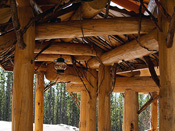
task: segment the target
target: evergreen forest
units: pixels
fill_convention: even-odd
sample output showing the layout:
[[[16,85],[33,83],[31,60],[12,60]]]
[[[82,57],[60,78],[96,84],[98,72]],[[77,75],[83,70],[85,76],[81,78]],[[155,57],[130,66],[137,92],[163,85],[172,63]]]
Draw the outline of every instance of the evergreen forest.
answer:
[[[65,124],[74,126],[78,127],[79,123],[79,108],[75,102],[73,100],[71,96],[66,90],[66,84],[64,83],[58,83],[44,93],[44,124]],[[13,73],[11,72],[7,72],[3,71],[0,67],[0,121],[11,121],[12,101],[12,91]],[[111,131],[122,131],[123,116],[124,104],[124,94],[115,93],[111,93]],[[139,131],[144,131],[149,129],[150,127],[150,105],[147,109],[142,112],[139,116]],[[149,99],[149,95],[141,95],[140,93],[139,98],[139,108],[146,103]],[[33,110],[34,113],[35,108],[35,88],[36,81],[34,76],[33,97]],[[78,94],[74,94],[80,102],[80,93],[76,93]],[[46,85],[49,83],[46,79],[45,84]],[[35,114],[33,113],[33,117]],[[97,115],[98,118],[98,113]],[[98,112],[98,108],[97,111]]]

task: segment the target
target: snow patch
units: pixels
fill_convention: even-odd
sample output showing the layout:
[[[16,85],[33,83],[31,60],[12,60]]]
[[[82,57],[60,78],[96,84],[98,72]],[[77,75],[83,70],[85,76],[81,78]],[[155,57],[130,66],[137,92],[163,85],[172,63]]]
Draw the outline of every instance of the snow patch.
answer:
[[[63,124],[53,125],[47,124],[43,124],[43,131],[78,131],[80,130],[76,127],[75,127],[68,125]],[[1,121],[0,122],[0,131],[11,131],[11,126],[12,126],[11,122]],[[34,126],[35,126],[33,123],[33,128],[34,130]]]

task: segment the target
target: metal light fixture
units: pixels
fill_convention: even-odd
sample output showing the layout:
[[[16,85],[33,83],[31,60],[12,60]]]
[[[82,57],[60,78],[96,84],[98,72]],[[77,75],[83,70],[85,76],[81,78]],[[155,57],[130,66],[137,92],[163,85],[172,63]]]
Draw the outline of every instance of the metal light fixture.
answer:
[[[64,62],[66,61],[62,58],[58,58],[56,61],[54,68],[57,70],[57,73],[64,73],[64,69],[65,71],[67,67],[67,63]]]

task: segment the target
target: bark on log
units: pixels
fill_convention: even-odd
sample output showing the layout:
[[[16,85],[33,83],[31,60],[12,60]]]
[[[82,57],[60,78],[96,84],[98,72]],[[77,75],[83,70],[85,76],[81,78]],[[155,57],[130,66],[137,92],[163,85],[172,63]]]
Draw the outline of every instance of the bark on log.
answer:
[[[127,61],[130,60],[137,58],[140,58],[146,55],[151,54],[155,51],[149,51],[146,49],[142,47],[138,44],[136,40],[133,40],[133,41],[126,43],[126,44],[116,48],[110,51],[103,54],[100,58],[104,65],[112,65],[113,63],[117,63],[122,61],[123,60]],[[150,49],[151,50],[158,50],[157,33],[156,29],[155,31],[141,37],[140,38],[140,43],[144,46]],[[91,68],[98,68],[100,63],[94,58],[93,58],[88,61],[88,66]]]
[[[60,22],[62,23],[50,23],[38,25],[36,28],[36,39],[48,39],[67,38],[83,37],[91,36],[108,35],[127,34],[137,34],[138,32],[138,25],[139,23],[138,18],[134,17],[120,17],[122,18],[103,19],[83,20]],[[149,19],[143,18],[142,17],[141,33],[147,33],[151,31],[155,27]],[[83,29],[83,34],[82,32]]]

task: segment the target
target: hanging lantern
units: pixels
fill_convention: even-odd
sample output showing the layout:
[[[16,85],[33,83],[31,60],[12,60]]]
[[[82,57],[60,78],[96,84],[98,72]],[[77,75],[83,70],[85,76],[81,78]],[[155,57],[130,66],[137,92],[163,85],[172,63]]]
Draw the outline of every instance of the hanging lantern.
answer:
[[[67,64],[66,64],[64,59],[62,58],[58,58],[56,61],[54,68],[57,70],[57,73],[64,73],[64,69],[65,71],[67,67]]]

